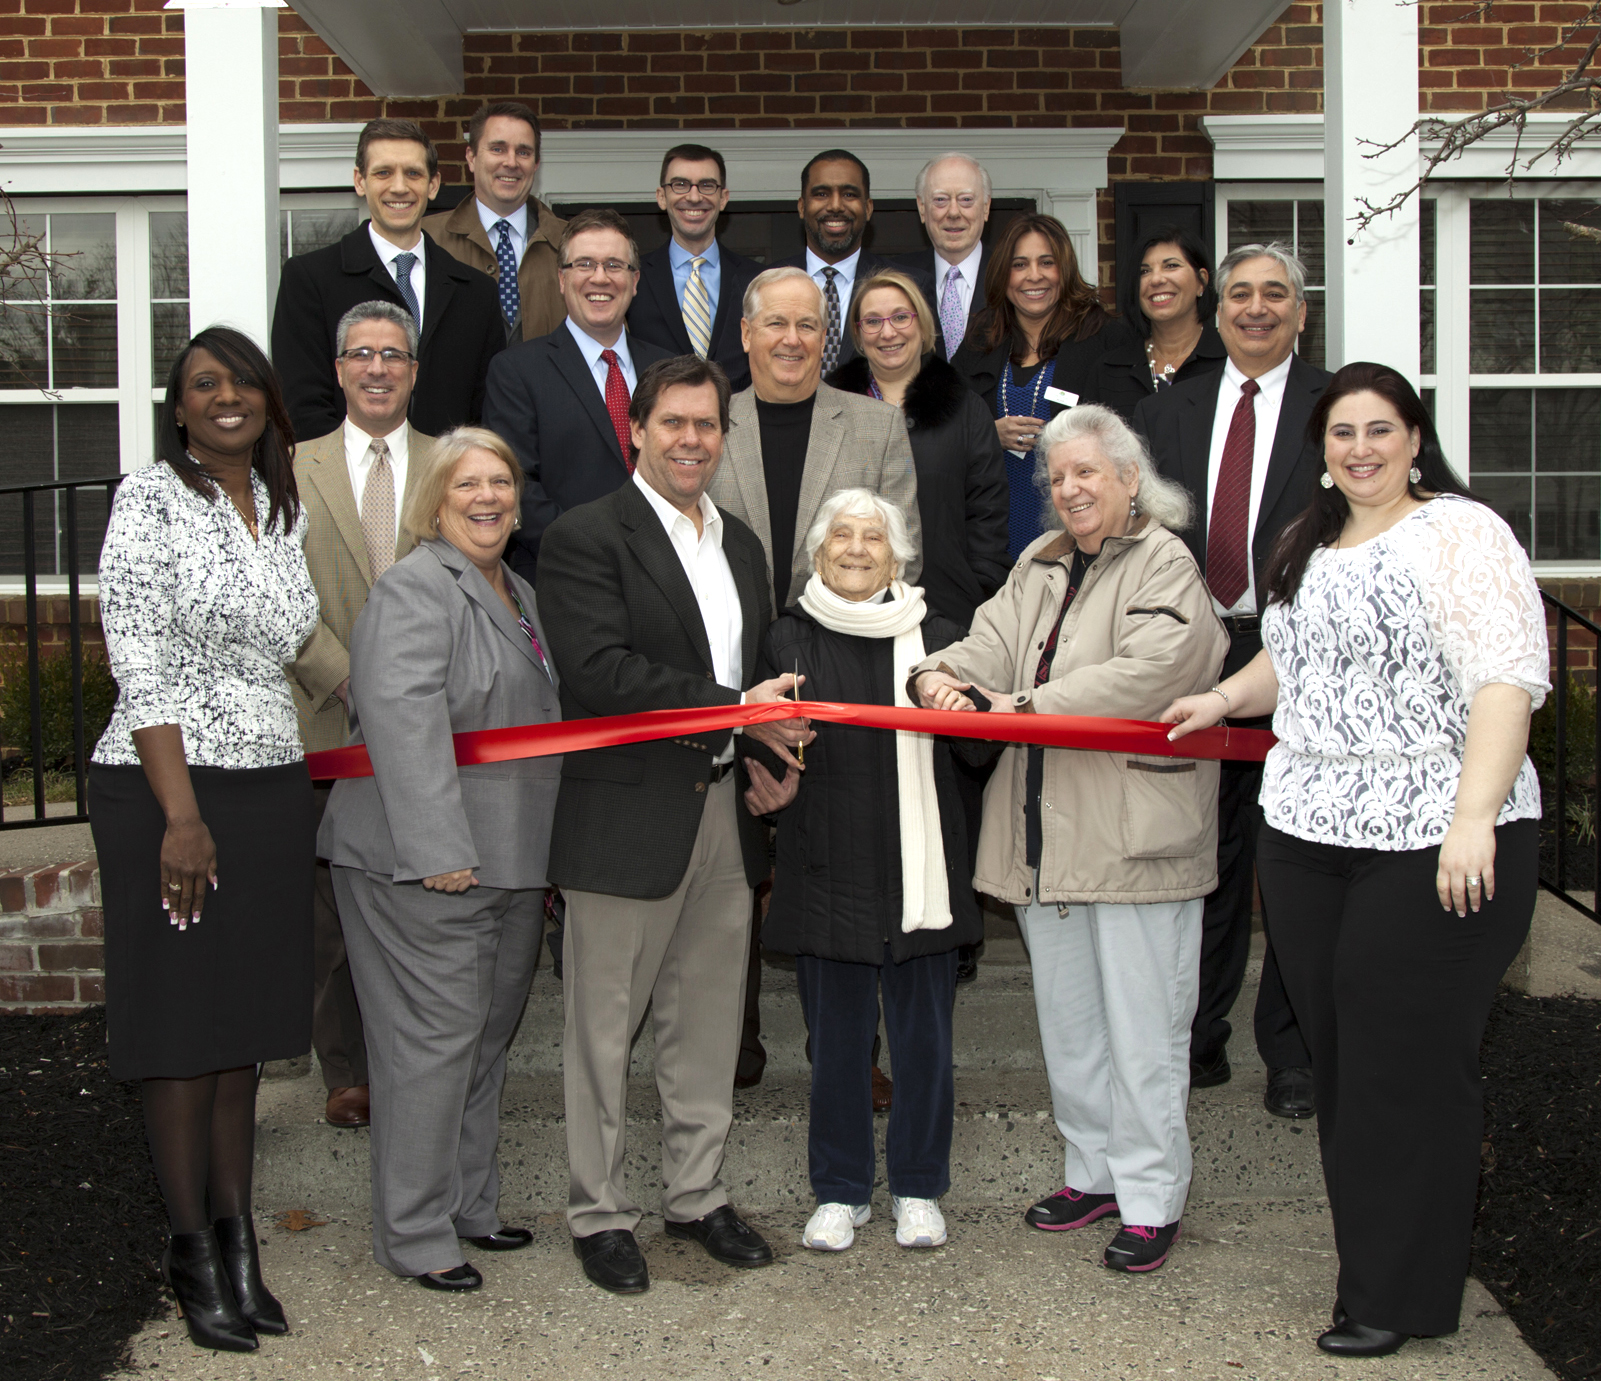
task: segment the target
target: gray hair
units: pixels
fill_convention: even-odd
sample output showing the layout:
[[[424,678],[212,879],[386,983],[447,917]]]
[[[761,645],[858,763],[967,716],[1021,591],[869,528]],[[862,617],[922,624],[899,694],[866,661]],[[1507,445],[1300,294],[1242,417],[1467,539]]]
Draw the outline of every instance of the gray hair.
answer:
[[[366,321],[387,321],[401,327],[405,335],[408,351],[415,357],[418,352],[418,332],[415,320],[404,308],[384,300],[370,300],[353,306],[340,317],[336,329],[336,355],[345,352],[348,333],[353,326]]]
[[[1049,498],[1050,487],[1049,462],[1051,451],[1066,442],[1086,438],[1093,440],[1123,483],[1138,481],[1135,509],[1171,531],[1182,531],[1190,525],[1193,511],[1192,497],[1184,487],[1159,475],[1147,444],[1112,409],[1096,404],[1082,404],[1056,415],[1041,431],[1036,446],[1035,485]],[[1053,526],[1060,526],[1060,516],[1048,505]]]
[[[1291,246],[1277,241],[1264,244],[1258,243],[1241,246],[1231,251],[1218,266],[1217,283],[1217,295],[1220,300],[1226,296],[1229,281],[1233,273],[1243,262],[1256,257],[1268,257],[1279,264],[1298,304],[1306,302],[1306,272],[1304,264]]]
[[[815,567],[817,554],[824,544],[834,523],[842,516],[881,518],[899,574],[903,574],[917,555],[917,548],[911,539],[905,515],[896,503],[864,487],[838,490],[825,499],[805,537],[804,546],[809,564]]]
[[[992,198],[992,183],[990,175],[984,165],[970,155],[959,151],[949,151],[929,160],[917,174],[915,182],[915,197],[920,201],[925,200],[927,180],[932,169],[941,162],[954,159],[962,160],[974,168],[979,175],[983,200],[988,204]]]
[[[753,279],[745,292],[742,303],[742,313],[745,319],[753,321],[760,308],[763,293],[767,289],[785,281],[796,280],[805,281],[817,294],[819,315],[825,315],[824,300],[822,290],[815,281],[801,268],[794,266],[768,268]]]

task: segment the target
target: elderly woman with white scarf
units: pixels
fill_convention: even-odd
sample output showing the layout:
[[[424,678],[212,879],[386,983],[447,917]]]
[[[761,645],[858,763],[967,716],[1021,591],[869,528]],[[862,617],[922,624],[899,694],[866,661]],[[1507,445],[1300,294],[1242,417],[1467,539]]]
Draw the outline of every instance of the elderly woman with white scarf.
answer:
[[[808,1166],[818,1206],[802,1234],[807,1248],[843,1251],[868,1219],[876,1166],[869,1066],[881,999],[896,1088],[888,1129],[887,1172],[899,1245],[932,1248],[947,1240],[938,1200],[948,1189],[954,1101],[951,1030],[958,947],[978,943],[983,925],[971,887],[965,824],[947,743],[928,735],[816,723],[817,737],[805,749],[805,771],[782,774],[760,746],[743,739],[752,785],[746,800],[759,814],[778,809],[777,871],[762,940],[767,948],[796,955],[800,996],[811,1035],[812,1083]],[[898,578],[915,554],[901,509],[868,489],[848,489],[825,500],[805,540],[814,569],[800,600],[767,632],[757,677],[798,671],[810,699],[906,707],[907,669],[961,637],[963,629],[927,612],[922,591]]]

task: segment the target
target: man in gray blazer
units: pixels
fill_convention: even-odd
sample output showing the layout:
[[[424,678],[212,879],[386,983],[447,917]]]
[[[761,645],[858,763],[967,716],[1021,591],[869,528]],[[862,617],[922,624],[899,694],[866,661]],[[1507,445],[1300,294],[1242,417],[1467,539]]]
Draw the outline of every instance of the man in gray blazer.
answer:
[[[563,1058],[570,1175],[568,1223],[589,1280],[619,1294],[647,1290],[649,1273],[632,1232],[642,1213],[623,1181],[630,1040],[649,1004],[654,1014],[657,1082],[663,1109],[663,1211],[668,1236],[697,1240],[720,1263],[747,1268],[771,1263],[772,1250],[731,1208],[722,1174],[740,1032],[753,885],[768,875],[765,831],[740,800],[731,729],[567,754],[551,843],[550,876],[567,897]],[[727,378],[716,363],[680,355],[645,370],[631,398],[631,436],[638,453],[637,472],[619,490],[559,516],[545,534],[538,591],[567,719],[770,701],[790,691],[789,675],[751,686],[759,643],[770,621],[764,553],[749,528],[705,497],[724,450],[729,394]],[[810,734],[789,721],[746,730],[792,764],[791,748]]]

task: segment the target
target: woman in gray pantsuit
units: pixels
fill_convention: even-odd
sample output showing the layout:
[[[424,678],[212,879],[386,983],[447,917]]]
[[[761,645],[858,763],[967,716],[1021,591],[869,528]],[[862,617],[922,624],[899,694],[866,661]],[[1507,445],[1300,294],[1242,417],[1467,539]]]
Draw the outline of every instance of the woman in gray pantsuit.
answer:
[[[319,833],[318,852],[330,861],[369,1050],[374,1255],[379,1263],[434,1290],[474,1290],[483,1278],[464,1258],[459,1237],[487,1250],[511,1250],[529,1244],[531,1232],[500,1225],[495,1153],[507,1047],[522,1012],[537,957],[549,840],[561,764],[559,756],[458,768],[451,734],[559,720],[555,669],[546,656],[532,588],[501,562],[519,511],[523,472],[501,438],[481,428],[459,428],[440,437],[401,520],[421,545],[379,578],[352,633],[350,692],[353,740],[367,745],[375,775],[336,784]]]

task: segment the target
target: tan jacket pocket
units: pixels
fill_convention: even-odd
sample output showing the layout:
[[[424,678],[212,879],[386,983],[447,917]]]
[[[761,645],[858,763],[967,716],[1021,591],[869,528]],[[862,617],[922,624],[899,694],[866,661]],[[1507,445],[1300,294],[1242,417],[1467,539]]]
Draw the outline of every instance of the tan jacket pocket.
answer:
[[[1194,760],[1131,757],[1124,760],[1122,826],[1125,859],[1190,858],[1199,852],[1207,833],[1207,813],[1200,798],[1201,775]]]

